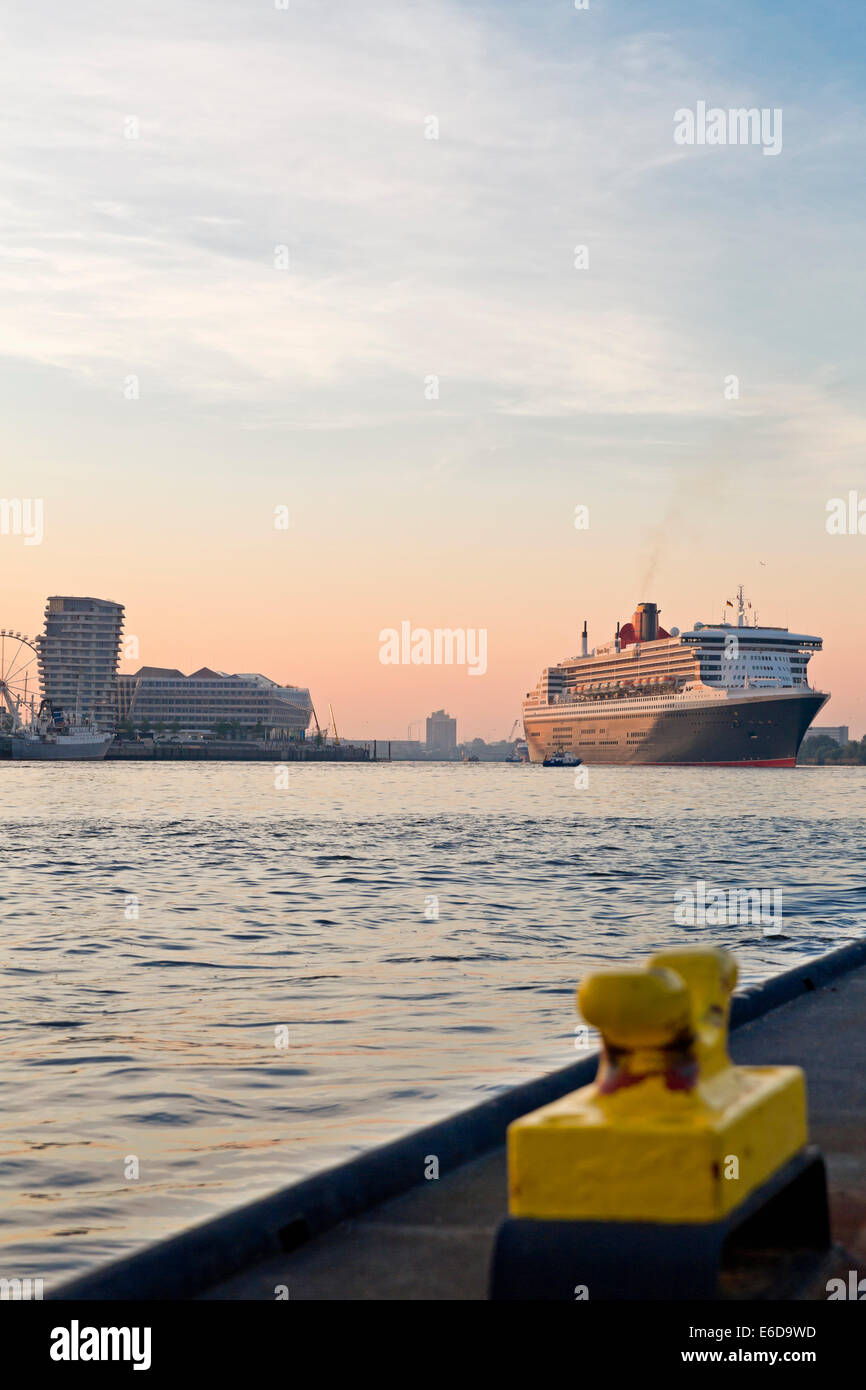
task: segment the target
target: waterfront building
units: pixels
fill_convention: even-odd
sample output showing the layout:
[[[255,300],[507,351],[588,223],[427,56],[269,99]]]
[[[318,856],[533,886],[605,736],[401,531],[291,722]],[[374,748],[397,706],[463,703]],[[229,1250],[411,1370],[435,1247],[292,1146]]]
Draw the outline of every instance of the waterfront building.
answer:
[[[428,751],[441,756],[455,754],[457,745],[457,721],[446,713],[443,708],[432,713],[426,720],[426,746]]]
[[[144,666],[136,674],[123,674],[117,677],[116,719],[139,725],[178,727],[188,731],[214,732],[221,726],[232,727],[247,736],[251,734],[303,738],[312,710],[309,689],[282,685],[258,673],[228,674],[205,667],[187,676],[177,669]]]
[[[804,742],[815,737],[824,736],[832,739],[841,746],[846,746],[849,741],[849,726],[812,726],[804,736]]]
[[[124,608],[122,604],[89,597],[52,596],[47,599],[43,632],[36,640],[42,696],[73,716],[76,711],[84,718],[93,718],[101,729],[113,728],[116,703],[115,683],[123,625]]]

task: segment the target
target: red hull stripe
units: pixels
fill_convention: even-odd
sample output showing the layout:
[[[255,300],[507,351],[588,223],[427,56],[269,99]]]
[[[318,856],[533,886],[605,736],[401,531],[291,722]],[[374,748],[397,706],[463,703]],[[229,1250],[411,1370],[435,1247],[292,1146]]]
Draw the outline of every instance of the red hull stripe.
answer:
[[[686,762],[678,763],[668,762],[656,764],[649,763],[643,764],[631,764],[631,766],[641,765],[645,766],[680,767],[733,767],[744,768],[753,767],[757,768],[764,767],[796,767],[796,757],[775,759],[763,760],[750,760],[726,762],[709,761],[705,762]]]

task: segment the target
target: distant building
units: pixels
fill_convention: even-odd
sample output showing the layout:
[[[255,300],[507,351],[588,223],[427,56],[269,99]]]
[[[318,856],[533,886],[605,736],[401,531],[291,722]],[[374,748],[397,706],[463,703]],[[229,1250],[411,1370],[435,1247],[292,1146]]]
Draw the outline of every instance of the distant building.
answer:
[[[807,732],[804,737],[803,742],[809,739],[820,736],[825,736],[831,738],[841,746],[845,746],[849,741],[849,726],[813,726]]]
[[[456,752],[457,742],[457,720],[449,716],[443,709],[434,712],[426,719],[426,746],[429,752],[440,755],[448,755]]]
[[[117,677],[117,720],[127,719],[137,726],[146,721],[153,727],[162,724],[171,728],[175,723],[185,730],[212,732],[219,725],[234,725],[247,735],[257,730],[297,738],[303,737],[313,706],[308,689],[281,685],[259,674],[227,674],[204,667],[188,676],[176,669],[145,666],[133,675],[124,674]]]
[[[93,717],[101,728],[113,728],[116,702],[115,682],[123,624],[123,604],[88,597],[52,596],[46,602],[44,632],[37,638],[38,662],[43,697],[70,715],[78,712],[83,718]]]

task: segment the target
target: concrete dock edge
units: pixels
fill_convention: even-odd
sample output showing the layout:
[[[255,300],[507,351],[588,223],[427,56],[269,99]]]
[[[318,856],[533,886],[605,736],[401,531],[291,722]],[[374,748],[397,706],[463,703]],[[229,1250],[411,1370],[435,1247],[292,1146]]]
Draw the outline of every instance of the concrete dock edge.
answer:
[[[442,1172],[448,1172],[502,1144],[510,1121],[592,1081],[597,1068],[595,1052],[574,1064],[502,1092],[466,1110],[292,1184],[280,1190],[69,1281],[46,1294],[52,1300],[186,1300],[271,1256],[290,1251],[418,1184],[426,1154],[436,1154]],[[733,999],[731,1026],[734,1030],[789,1002],[830,984],[835,978],[866,963],[866,937],[739,992]]]

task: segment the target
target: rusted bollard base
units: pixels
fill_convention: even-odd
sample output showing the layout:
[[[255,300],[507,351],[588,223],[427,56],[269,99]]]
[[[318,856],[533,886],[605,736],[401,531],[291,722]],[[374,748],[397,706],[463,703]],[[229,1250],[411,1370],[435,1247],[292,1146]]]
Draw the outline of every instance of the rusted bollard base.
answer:
[[[772,1265],[781,1263],[789,1273],[796,1264],[798,1282],[825,1257],[831,1242],[825,1166],[818,1148],[805,1147],[722,1221],[705,1223],[665,1223],[507,1218],[499,1228],[492,1263],[490,1297],[496,1301],[655,1300],[707,1300],[738,1297],[736,1276],[726,1279],[726,1272],[766,1263],[772,1284]],[[738,1295],[755,1298],[753,1273],[747,1293]]]

